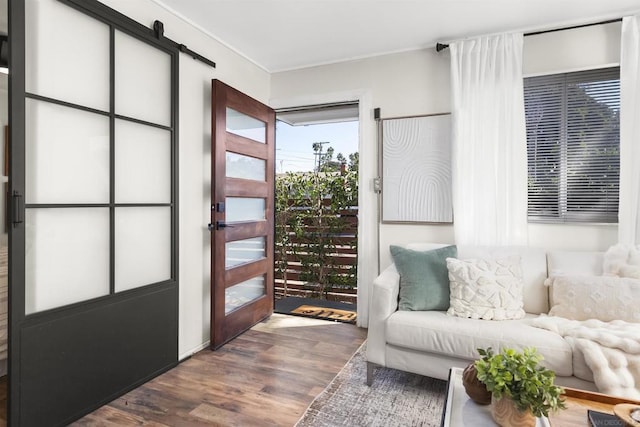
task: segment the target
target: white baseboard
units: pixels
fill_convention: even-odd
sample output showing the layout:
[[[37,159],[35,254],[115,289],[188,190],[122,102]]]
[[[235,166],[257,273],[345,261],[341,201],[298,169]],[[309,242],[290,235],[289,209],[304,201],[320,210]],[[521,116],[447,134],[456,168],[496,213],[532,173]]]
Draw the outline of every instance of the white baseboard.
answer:
[[[201,345],[197,346],[190,350],[180,355],[179,356],[179,362],[181,362],[186,359],[190,357],[194,354],[210,346],[210,341],[208,340],[201,344]]]

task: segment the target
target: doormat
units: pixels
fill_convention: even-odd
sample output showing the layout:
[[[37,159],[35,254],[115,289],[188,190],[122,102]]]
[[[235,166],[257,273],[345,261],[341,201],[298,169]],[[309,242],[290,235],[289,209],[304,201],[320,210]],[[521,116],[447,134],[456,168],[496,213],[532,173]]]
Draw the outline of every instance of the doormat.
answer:
[[[330,320],[335,320],[350,323],[355,323],[357,318],[356,312],[332,308],[312,306],[310,305],[302,305],[291,311],[291,313],[308,317]]]

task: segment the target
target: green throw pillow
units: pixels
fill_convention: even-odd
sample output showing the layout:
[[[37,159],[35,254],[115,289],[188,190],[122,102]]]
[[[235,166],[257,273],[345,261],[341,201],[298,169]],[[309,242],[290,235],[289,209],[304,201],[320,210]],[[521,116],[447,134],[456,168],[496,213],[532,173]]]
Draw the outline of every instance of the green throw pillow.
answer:
[[[454,245],[426,251],[416,251],[392,245],[390,249],[393,259],[400,276],[399,303],[399,310],[410,311],[433,310],[446,311],[449,307],[450,299],[449,282],[446,258],[457,258],[457,247]]]

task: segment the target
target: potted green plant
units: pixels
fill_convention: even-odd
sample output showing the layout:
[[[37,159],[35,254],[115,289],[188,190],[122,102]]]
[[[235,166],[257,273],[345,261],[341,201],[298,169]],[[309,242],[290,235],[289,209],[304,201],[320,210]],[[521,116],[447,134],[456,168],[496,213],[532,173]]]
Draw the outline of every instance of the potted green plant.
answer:
[[[488,390],[492,395],[492,406],[491,411],[495,421],[503,427],[535,425],[535,417],[548,416],[550,412],[566,408],[562,396],[564,391],[561,387],[554,385],[555,373],[539,364],[543,358],[534,348],[526,348],[521,352],[511,349],[504,349],[496,355],[490,347],[486,349],[478,349],[481,358],[475,362],[478,380],[485,384]],[[515,409],[514,413],[511,408]]]

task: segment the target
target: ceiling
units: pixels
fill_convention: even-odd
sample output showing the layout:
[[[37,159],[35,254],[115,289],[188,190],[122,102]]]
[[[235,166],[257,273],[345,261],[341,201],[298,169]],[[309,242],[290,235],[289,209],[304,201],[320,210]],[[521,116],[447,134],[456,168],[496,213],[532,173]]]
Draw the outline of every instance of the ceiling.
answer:
[[[534,31],[602,21],[640,12],[640,0],[154,0],[270,72],[274,72],[434,46],[436,42],[445,42],[467,37],[507,31]]]

